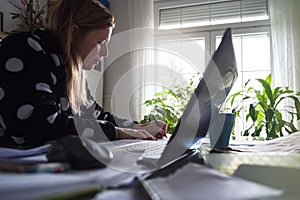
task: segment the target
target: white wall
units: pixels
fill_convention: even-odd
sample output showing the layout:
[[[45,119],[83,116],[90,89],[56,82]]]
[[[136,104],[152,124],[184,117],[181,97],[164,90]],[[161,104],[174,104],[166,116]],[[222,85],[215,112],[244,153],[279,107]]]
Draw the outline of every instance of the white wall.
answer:
[[[104,76],[104,104],[103,106],[105,110],[112,111],[116,115],[126,118],[131,118],[128,115],[128,106],[126,101],[123,105],[114,105],[114,98],[120,98],[127,95],[127,91],[123,91],[113,96],[112,95],[114,89],[118,81],[125,74],[131,69],[131,61],[130,54],[126,54],[121,56],[109,65],[104,68],[106,68]],[[121,33],[130,29],[129,13],[128,4],[129,0],[110,0],[111,11],[115,17],[116,22],[116,26],[113,32],[112,41],[114,37],[118,37],[117,34]],[[114,48],[109,48],[110,54],[113,54]],[[126,84],[131,84],[130,82]]]
[[[15,29],[17,27],[14,21],[12,20],[11,19],[11,15],[8,13],[12,12],[16,12],[18,10],[12,6],[12,5],[8,3],[8,0],[1,0],[0,3],[0,11],[3,12],[3,21],[4,25],[3,27],[5,32],[10,32]],[[17,4],[21,2],[18,0],[10,0],[11,2]]]
[[[3,12],[4,24],[4,32],[10,32],[16,29],[17,27],[16,22],[17,24],[17,20],[12,20],[11,17],[10,12],[18,12],[18,10],[8,2],[11,2],[15,4],[21,6],[20,0],[1,0],[0,3],[0,11]],[[47,0],[40,0],[40,6],[45,5],[46,2],[47,4]]]

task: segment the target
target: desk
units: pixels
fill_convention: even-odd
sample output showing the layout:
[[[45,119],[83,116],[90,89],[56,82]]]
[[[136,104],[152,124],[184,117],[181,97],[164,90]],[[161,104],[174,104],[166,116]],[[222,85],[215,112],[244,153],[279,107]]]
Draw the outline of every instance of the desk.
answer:
[[[284,195],[274,199],[278,200],[279,199],[298,200],[300,196],[299,186],[300,184],[300,153],[292,152],[279,152],[277,148],[275,152],[245,152],[239,153],[235,152],[229,153],[209,153],[211,149],[207,143],[201,147],[201,151],[204,158],[205,163],[212,168],[229,175],[239,177],[248,180],[256,182],[262,184],[267,185],[274,188],[281,189],[285,191]],[[240,148],[236,144],[233,148]],[[276,144],[280,144],[280,140],[279,142]]]
[[[20,188],[22,185],[23,190],[18,190],[12,186],[11,190],[2,190],[0,185],[0,197],[7,197],[3,194],[10,195],[16,195],[9,199],[29,199],[42,197],[34,194],[37,188],[41,194],[44,183],[48,184],[52,184],[52,186],[43,190],[48,192],[45,194],[55,194],[55,191],[49,190],[57,188],[62,192],[71,191],[83,191],[82,185],[88,187],[84,189],[101,189],[102,186],[106,186],[109,190],[99,193],[95,198],[112,200],[114,196],[118,200],[122,195],[122,199],[138,199],[135,197],[140,197],[143,199],[147,199],[145,195],[140,188],[140,185],[131,181],[139,174],[127,173],[123,171],[117,170],[108,167],[103,169],[80,171],[70,171],[65,173],[53,174],[15,174],[16,181],[23,181],[23,183],[19,182]],[[232,175],[232,177],[241,177],[248,180],[251,176],[241,172]],[[199,182],[198,180],[204,180],[203,175],[197,177],[201,171],[201,170],[195,174],[194,178],[197,178],[197,182],[207,185],[207,182]],[[191,163],[195,164],[194,160],[191,157],[191,160],[185,160],[183,165],[177,166],[180,169],[186,166],[187,163]],[[300,178],[296,175],[294,182],[295,185],[300,185]],[[198,170],[203,168],[192,165],[192,170]],[[214,188],[206,188],[206,192],[213,192]],[[224,156],[235,156],[238,154],[224,154]],[[2,183],[7,186],[7,184],[4,179],[1,179]],[[218,174],[217,175],[223,178],[217,180],[222,180],[225,176]],[[209,170],[209,174],[215,174],[217,173]],[[255,182],[262,183],[257,178]],[[32,187],[33,186],[32,190],[28,190],[28,187]],[[230,180],[227,175],[225,180]],[[218,183],[222,185],[226,183]],[[25,192],[26,195],[20,193]],[[297,192],[294,197],[299,194]],[[96,192],[92,190],[93,194]],[[37,179],[33,179],[34,176]],[[60,180],[60,183],[56,182]],[[67,198],[70,196],[64,196]],[[170,186],[172,187],[173,182]],[[288,197],[294,196],[292,195]]]
[[[278,152],[246,152],[238,153],[234,152],[230,153],[208,153],[211,149],[208,145],[204,145],[200,150],[203,156],[205,163],[209,166],[217,170],[229,175],[233,175],[240,165],[256,165],[267,166],[282,167],[286,167],[300,169],[300,153]],[[233,147],[237,149],[237,146]]]

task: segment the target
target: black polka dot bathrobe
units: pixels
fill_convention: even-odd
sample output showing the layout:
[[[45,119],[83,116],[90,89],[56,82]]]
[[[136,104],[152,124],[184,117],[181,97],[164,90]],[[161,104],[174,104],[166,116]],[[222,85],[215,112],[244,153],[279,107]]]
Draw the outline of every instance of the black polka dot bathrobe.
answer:
[[[59,40],[48,30],[39,30],[33,33],[25,32],[13,33],[0,42],[0,137],[10,138],[17,144],[29,143],[30,144],[39,145],[62,136],[72,134],[78,134],[85,137],[90,137],[94,139],[104,139],[113,140],[115,137],[115,126],[132,127],[135,122],[119,118],[103,110],[94,100],[89,94],[89,104],[82,106],[81,116],[74,116],[71,111],[66,93],[66,80],[65,67],[62,61],[62,49]]]

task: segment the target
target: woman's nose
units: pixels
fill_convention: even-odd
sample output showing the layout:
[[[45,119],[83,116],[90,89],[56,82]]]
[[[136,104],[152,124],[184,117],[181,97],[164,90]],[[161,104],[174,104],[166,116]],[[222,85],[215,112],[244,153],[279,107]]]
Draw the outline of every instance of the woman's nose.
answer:
[[[108,50],[106,42],[105,44],[101,44],[100,52],[100,56],[105,57],[109,56],[108,55]]]

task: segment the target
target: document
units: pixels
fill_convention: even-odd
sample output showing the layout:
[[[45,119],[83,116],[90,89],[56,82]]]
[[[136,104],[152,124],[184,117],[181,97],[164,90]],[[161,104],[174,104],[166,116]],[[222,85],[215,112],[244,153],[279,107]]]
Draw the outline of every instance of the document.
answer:
[[[51,145],[49,144],[48,144],[34,148],[26,150],[22,150],[10,148],[6,148],[0,147],[0,159],[3,158],[14,158],[18,157],[33,156],[42,154],[47,152]]]
[[[16,173],[0,173],[0,195],[2,199],[11,200],[24,199],[22,200],[31,199],[42,199],[48,197],[53,197],[68,193],[82,190],[92,188],[101,187],[87,177],[82,176],[80,175],[59,173],[55,174],[51,173],[39,173],[35,174],[29,173],[22,174]]]
[[[239,146],[233,147],[236,149],[234,150],[239,150],[243,152],[260,152],[258,153],[265,152],[269,152],[294,153],[300,153],[300,132],[297,132],[292,134],[277,138],[272,140],[260,142],[253,146]]]
[[[80,191],[93,190],[101,189],[103,186],[109,188],[115,188],[128,185],[135,179],[135,177],[142,174],[128,173],[108,167],[102,169],[86,170],[82,170],[74,171],[74,170],[58,173],[0,173],[0,195],[1,199],[9,200],[44,199],[54,199],[57,197],[74,193],[80,193]]]

